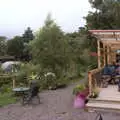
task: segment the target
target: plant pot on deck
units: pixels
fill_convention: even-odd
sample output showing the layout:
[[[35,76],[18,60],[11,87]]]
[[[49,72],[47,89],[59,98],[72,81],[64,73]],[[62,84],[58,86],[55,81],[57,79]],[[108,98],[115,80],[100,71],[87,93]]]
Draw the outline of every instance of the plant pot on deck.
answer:
[[[100,90],[100,89],[96,87],[96,88],[93,89],[92,94],[88,97],[91,98],[97,98],[99,96]]]
[[[90,98],[97,98],[98,96],[98,94],[93,94],[88,97]]]

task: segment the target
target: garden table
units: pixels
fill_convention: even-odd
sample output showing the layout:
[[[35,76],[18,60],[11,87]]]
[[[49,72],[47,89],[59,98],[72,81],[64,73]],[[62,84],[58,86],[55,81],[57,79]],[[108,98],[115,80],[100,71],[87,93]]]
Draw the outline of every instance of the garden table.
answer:
[[[29,94],[30,88],[24,87],[18,87],[20,88],[15,88],[14,87],[13,92],[15,92],[15,95],[21,97],[19,98],[17,99],[20,100],[23,105],[24,97],[24,96]]]
[[[16,93],[19,93],[24,95],[24,94],[30,90],[30,88],[26,87],[18,87],[20,88],[15,88],[12,90]]]

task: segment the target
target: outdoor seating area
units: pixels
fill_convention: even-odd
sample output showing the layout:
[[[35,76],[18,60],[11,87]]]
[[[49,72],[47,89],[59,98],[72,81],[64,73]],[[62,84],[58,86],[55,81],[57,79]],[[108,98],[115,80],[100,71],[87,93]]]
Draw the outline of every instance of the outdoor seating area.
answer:
[[[95,89],[99,89],[99,91],[97,97],[95,98],[90,99],[89,103],[87,104],[89,108],[93,108],[112,109],[119,109],[120,95],[120,56],[119,52],[120,46],[120,30],[90,30],[89,32],[96,38],[97,44],[97,52],[98,68],[91,70],[88,73],[89,91],[90,96],[93,96],[91,95],[95,94]]]
[[[103,88],[107,88],[109,84],[110,85],[116,85],[118,88],[117,90],[119,90],[119,85],[120,81],[119,79],[120,75],[120,65],[119,60],[120,62],[119,56],[120,56],[119,52],[120,44],[120,30],[89,30],[90,34],[95,37],[97,41],[97,51],[98,67],[97,69],[89,71],[88,78],[89,82],[90,94],[92,94],[93,89],[96,87]],[[98,74],[100,75],[97,75]]]
[[[120,64],[119,63],[115,63],[117,64],[106,65],[101,72],[101,83],[102,83],[101,87],[105,87],[105,88],[110,84],[119,86],[118,87],[118,91],[120,89],[120,85],[119,87],[120,81],[120,73],[119,75],[120,71]]]
[[[32,100],[36,97],[38,99],[38,103],[40,103],[40,98],[38,94],[39,94],[39,86],[37,82],[38,81],[32,80],[29,87],[25,88],[27,87],[13,88],[13,92],[17,95],[20,96],[21,104],[23,105],[28,104],[32,104]]]
[[[76,0],[28,0],[1,0],[0,5],[1,18],[0,21],[0,120],[120,120],[120,0],[82,0],[84,1]]]

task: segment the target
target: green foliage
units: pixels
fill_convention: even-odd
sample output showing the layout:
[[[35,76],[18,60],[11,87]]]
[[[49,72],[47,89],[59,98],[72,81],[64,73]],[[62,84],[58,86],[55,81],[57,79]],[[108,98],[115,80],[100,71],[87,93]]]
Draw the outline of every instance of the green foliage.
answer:
[[[119,29],[120,27],[120,12],[119,14],[120,8],[120,1],[118,0],[90,0],[90,2],[93,8],[97,9],[96,10],[95,12],[90,12],[87,16],[86,18],[87,24],[88,29]]]
[[[13,39],[9,40],[8,39],[7,46],[7,53],[10,55],[17,57],[21,57],[23,53],[24,46],[22,38],[18,36],[14,37]]]
[[[30,49],[29,46],[29,42],[33,40],[34,38],[33,32],[32,31],[30,27],[28,27],[26,31],[25,29],[24,35],[23,33],[22,37],[24,44],[23,57],[24,60],[26,61],[30,61],[31,59]]]
[[[84,84],[79,84],[81,85],[77,85],[73,90],[73,94],[76,95],[82,91],[86,89],[84,88],[86,88]]]
[[[97,88],[94,88],[90,97],[91,98],[97,98],[99,95],[100,90],[96,87]]]
[[[8,39],[7,46],[7,54],[10,55],[14,56],[20,59],[20,60],[29,61],[31,58],[30,50],[29,49],[29,45],[28,45],[31,40],[33,40],[34,37],[32,31],[30,27],[28,27],[26,31],[25,29],[25,32],[22,37],[20,36],[15,36],[13,39],[9,40]]]
[[[0,92],[1,94],[8,93],[12,92],[12,87],[11,89],[10,85],[6,84],[3,84],[1,88],[0,87]]]
[[[52,75],[48,75],[44,77],[44,80],[43,85],[45,89],[56,89],[56,77]]]
[[[0,106],[3,106],[14,103],[16,102],[16,98],[11,95],[11,93],[7,93],[1,94],[0,92]]]
[[[5,71],[1,68],[1,64],[0,67],[0,74],[3,74],[4,72]]]
[[[2,36],[0,36],[0,56],[6,55],[7,48],[6,41],[6,37]]]
[[[39,70],[39,65],[36,65],[36,66],[31,63],[28,63],[24,64],[24,62],[21,66],[20,70],[16,75],[16,77],[17,75],[16,80],[19,85],[20,83],[27,84],[31,81],[29,80],[32,80],[31,75],[32,77],[32,73],[37,73],[35,74],[39,73],[40,69]]]
[[[27,30],[26,29],[23,35],[23,39],[24,43],[28,43],[35,38],[34,37],[34,36],[30,27],[28,27]]]
[[[0,77],[0,87],[5,84],[9,84],[9,86],[12,82],[12,75],[8,75],[10,74],[6,75],[2,74]]]
[[[69,57],[67,56],[67,52],[68,46],[67,41],[65,39],[64,35],[59,26],[57,26],[51,18],[52,17],[48,16],[45,22],[45,25],[38,31],[34,40],[34,41],[30,43],[31,46],[33,59],[34,63],[39,64],[40,64],[41,68],[44,72],[45,69],[49,69],[51,72],[55,73],[57,77],[61,77],[59,76],[61,75],[63,70],[66,68],[69,63]]]

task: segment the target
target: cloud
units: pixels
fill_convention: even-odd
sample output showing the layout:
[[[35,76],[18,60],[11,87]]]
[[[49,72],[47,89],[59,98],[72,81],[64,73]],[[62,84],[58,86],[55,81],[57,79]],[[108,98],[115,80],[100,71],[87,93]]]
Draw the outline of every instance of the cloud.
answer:
[[[64,31],[69,32],[76,30],[79,26],[83,26],[85,23],[84,19],[83,21],[83,16],[86,16],[89,10],[91,9],[89,4],[87,0],[81,1],[83,0],[0,0],[0,35],[5,35],[9,37],[16,35],[22,34],[26,28],[26,27],[30,26],[33,30],[37,30],[38,29],[42,26],[45,19],[48,13],[51,12],[51,13],[53,17],[59,25],[60,26],[61,26]]]

